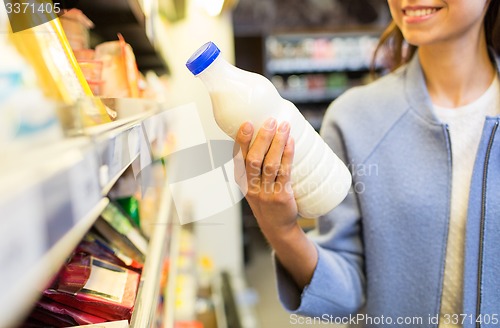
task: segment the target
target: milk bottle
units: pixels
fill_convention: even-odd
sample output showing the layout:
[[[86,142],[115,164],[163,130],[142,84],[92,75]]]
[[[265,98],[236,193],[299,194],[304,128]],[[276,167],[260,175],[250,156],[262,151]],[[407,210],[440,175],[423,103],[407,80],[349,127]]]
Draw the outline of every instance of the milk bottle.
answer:
[[[189,70],[204,83],[209,93],[212,102],[214,117],[219,127],[229,136],[234,139],[241,124],[247,121],[251,122],[255,128],[254,139],[258,130],[268,118],[273,117],[279,122],[286,121],[290,123],[291,128],[290,133],[295,141],[295,151],[291,175],[293,192],[298,208],[299,215],[306,218],[314,218],[325,214],[338,205],[346,196],[351,185],[351,175],[344,163],[340,160],[306,120],[293,103],[282,98],[272,83],[262,75],[242,70],[230,64],[220,55],[220,51],[214,43],[208,42],[197,50],[189,59],[186,64]]]

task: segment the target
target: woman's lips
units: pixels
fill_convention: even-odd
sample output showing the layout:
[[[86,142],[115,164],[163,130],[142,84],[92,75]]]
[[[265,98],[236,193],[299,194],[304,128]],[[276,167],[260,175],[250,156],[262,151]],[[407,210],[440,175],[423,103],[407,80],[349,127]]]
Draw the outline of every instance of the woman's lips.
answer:
[[[415,23],[424,21],[430,18],[436,14],[441,8],[437,7],[407,7],[403,9],[404,19],[407,23]]]

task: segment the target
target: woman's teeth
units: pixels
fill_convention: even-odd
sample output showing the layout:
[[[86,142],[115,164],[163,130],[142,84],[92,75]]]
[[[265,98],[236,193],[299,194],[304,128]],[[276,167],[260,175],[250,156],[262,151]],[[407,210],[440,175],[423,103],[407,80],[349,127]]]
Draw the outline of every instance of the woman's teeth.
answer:
[[[418,17],[430,15],[434,13],[439,10],[436,8],[430,8],[428,9],[420,9],[414,10],[408,9],[404,11],[404,14],[407,16],[414,17]]]

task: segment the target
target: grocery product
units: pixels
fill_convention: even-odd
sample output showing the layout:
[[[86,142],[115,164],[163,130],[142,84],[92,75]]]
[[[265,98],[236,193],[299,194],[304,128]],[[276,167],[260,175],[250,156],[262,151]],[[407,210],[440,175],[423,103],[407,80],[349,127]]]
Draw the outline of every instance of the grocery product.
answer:
[[[137,98],[139,95],[138,82],[139,76],[132,47],[126,42],[121,35],[118,35],[119,40],[115,41],[110,41],[102,43],[96,46],[95,51],[95,60],[102,61],[102,79],[104,82],[102,86],[101,95],[104,97],[128,97]]]
[[[130,319],[135,304],[135,300],[139,284],[140,274],[127,269],[99,259],[80,253],[75,253],[63,267],[58,274],[55,286],[44,291],[43,295],[52,300],[61,303],[79,310],[107,320],[117,320]]]
[[[294,139],[296,144],[292,171],[292,185],[300,216],[308,218],[313,218],[326,214],[341,202],[347,194],[351,185],[351,176],[347,168],[310,125],[293,103],[282,98],[272,83],[262,75],[242,70],[230,64],[220,55],[220,51],[214,43],[208,42],[197,50],[189,59],[186,64],[189,70],[204,83],[211,97],[215,119],[220,128],[229,136],[234,139],[241,124],[247,121],[251,121],[257,131],[269,117],[273,117],[279,122],[288,121],[291,127],[291,135]]]
[[[87,16],[81,11],[75,8],[74,8],[64,13],[60,18],[61,24],[65,32],[68,41],[70,45],[73,50],[81,50],[88,49],[90,42],[89,29],[93,28],[94,26],[93,22],[89,20]]]
[[[8,34],[10,42],[15,46],[17,50],[33,68],[38,79],[38,86],[42,89],[45,96],[49,99],[69,105],[88,103],[93,105],[82,106],[82,117],[74,117],[75,121],[79,119],[84,126],[91,126],[110,122],[111,120],[104,105],[97,99],[90,102],[81,100],[94,97],[92,91],[83,74],[71,49],[59,19],[55,18],[44,24],[36,26],[30,29]]]
[[[21,56],[9,38],[10,33],[5,12],[0,7],[0,47],[1,51],[0,72],[0,147],[4,155],[8,152],[22,151],[27,148],[50,144],[63,138],[63,132],[57,116],[58,104],[45,96],[37,83],[37,77],[32,65]]]

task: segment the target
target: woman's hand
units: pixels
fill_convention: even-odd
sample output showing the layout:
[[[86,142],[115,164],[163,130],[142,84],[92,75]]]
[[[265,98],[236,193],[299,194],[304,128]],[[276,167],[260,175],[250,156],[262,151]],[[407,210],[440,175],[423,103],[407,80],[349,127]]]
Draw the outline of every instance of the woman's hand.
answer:
[[[258,133],[254,141],[250,147],[254,130],[253,126],[247,122],[240,127],[236,139],[236,144],[240,147],[242,156],[235,155],[235,177],[251,208],[264,235],[275,251],[276,256],[281,264],[291,275],[300,289],[310,282],[318,260],[318,254],[315,246],[307,237],[297,221],[297,206],[291,186],[291,172],[294,153],[294,142],[290,135],[290,125],[286,122],[282,122],[278,127],[275,119],[268,119]]]
[[[291,186],[291,171],[294,152],[294,142],[290,135],[290,125],[286,122],[282,122],[278,127],[275,119],[269,118],[258,132],[254,142],[250,145],[254,131],[253,125],[247,122],[241,126],[236,137],[236,142],[241,151],[241,156],[236,156],[235,165],[235,177],[247,200],[264,234],[280,235],[294,228],[297,224],[297,207]]]

